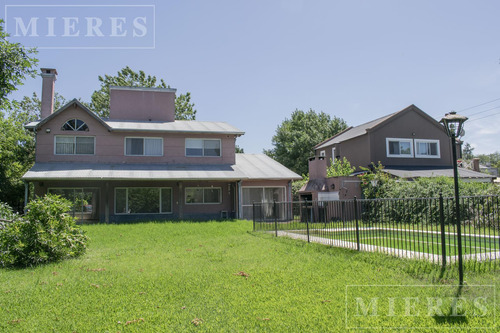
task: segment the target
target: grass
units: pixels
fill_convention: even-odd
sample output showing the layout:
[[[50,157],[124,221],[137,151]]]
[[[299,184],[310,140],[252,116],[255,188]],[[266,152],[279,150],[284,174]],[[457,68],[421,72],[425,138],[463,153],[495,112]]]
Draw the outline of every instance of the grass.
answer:
[[[372,228],[368,229],[361,229],[359,232],[360,243],[370,245],[434,254],[442,254],[442,241],[440,233],[426,231],[407,229],[397,229]],[[462,243],[463,254],[472,254],[494,252],[500,251],[499,237],[491,237],[487,235],[472,235],[468,234],[463,236]],[[357,240],[355,230],[343,230],[335,231],[316,229],[311,229],[309,235],[335,240],[339,240],[356,243]],[[445,248],[447,256],[453,256],[458,254],[458,248],[456,234],[446,234],[445,239]],[[301,234],[308,234],[302,230],[296,231],[289,231]]]
[[[385,331],[387,327],[429,327],[429,331],[442,330],[449,333],[449,328],[471,329],[478,326],[496,328],[491,293],[486,304],[487,314],[480,316],[474,314],[474,303],[464,303],[456,317],[450,312],[453,307],[445,300],[442,315],[427,316],[423,308],[419,315],[373,316],[359,316],[359,303],[352,302],[360,295],[368,301],[374,297],[400,300],[411,295],[423,300],[440,296],[447,300],[457,295],[468,300],[485,293],[472,285],[500,285],[500,281],[495,267],[474,263],[466,267],[466,280],[470,286],[457,289],[457,274],[454,268],[441,269],[426,262],[405,260],[374,253],[363,253],[253,233],[250,221],[182,223],[147,223],[124,225],[92,225],[84,226],[91,240],[87,254],[81,258],[40,267],[20,270],[0,270],[0,332],[136,332],[225,331],[304,331],[308,332],[345,331],[346,323],[351,327],[370,327],[370,331]],[[408,289],[391,289],[390,285],[406,285]],[[404,308],[404,302],[395,304],[396,313]],[[379,313],[388,307],[381,302]],[[425,305],[419,303],[412,308],[417,310]]]
[[[413,224],[403,223],[361,223],[359,227],[360,244],[372,245],[438,255],[442,254],[441,229],[439,225],[417,223]],[[357,236],[355,230],[355,221],[348,220],[324,223],[311,223],[307,224],[303,222],[277,222],[278,230],[305,235],[309,226],[309,235],[332,240],[338,240],[357,243]],[[484,227],[480,228],[469,225],[464,225],[462,231],[462,249],[463,254],[491,253],[500,251],[500,236],[497,229]],[[456,230],[454,225],[445,225],[446,256],[454,256],[458,254],[458,247],[456,237]],[[273,222],[259,222],[256,226],[258,230],[274,231],[276,226]]]

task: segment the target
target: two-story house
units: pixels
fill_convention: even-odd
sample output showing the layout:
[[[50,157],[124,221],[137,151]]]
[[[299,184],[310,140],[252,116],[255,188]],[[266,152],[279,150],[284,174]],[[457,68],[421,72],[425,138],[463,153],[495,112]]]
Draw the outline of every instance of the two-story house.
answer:
[[[354,167],[370,167],[372,163],[381,163],[384,167],[384,171],[395,177],[412,179],[420,177],[453,176],[452,163],[452,146],[450,140],[441,124],[413,104],[404,109],[388,115],[365,123],[355,127],[351,127],[315,146],[315,156],[310,159],[309,169],[311,181],[300,191],[304,195],[312,195],[316,199],[318,193],[335,192],[329,185],[334,185],[326,181],[326,168],[340,159],[346,158]],[[492,182],[492,176],[463,168],[459,168],[459,174],[461,178],[476,181]],[[458,140],[455,149],[461,150],[460,143]],[[349,192],[360,194],[359,190]],[[347,184],[340,187],[347,188]],[[334,197],[336,193],[331,193]]]
[[[253,202],[268,201],[286,201],[291,199],[291,182],[301,177],[263,154],[235,154],[235,140],[245,132],[224,122],[186,121],[175,120],[175,89],[124,87],[110,87],[110,118],[102,119],[75,99],[53,113],[54,84],[57,73],[55,69],[43,68],[42,73],[42,99],[41,120],[25,125],[36,133],[36,160],[34,165],[23,177],[26,183],[34,183],[34,194],[39,196],[49,193],[59,194],[71,200],[75,216],[85,219],[113,222],[133,220],[251,218]]]

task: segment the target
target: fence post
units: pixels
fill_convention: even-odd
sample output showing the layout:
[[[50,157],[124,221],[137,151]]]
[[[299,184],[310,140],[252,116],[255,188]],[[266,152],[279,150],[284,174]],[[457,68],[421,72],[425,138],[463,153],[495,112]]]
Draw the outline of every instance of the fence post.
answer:
[[[355,220],[356,234],[357,246],[357,250],[360,251],[360,240],[359,229],[358,214],[357,199],[355,195],[354,200],[354,208]]]
[[[277,207],[276,202],[274,199],[273,204],[274,221],[275,223],[275,236],[278,237],[278,232],[277,215]]]
[[[441,235],[442,255],[442,263],[443,269],[446,265],[446,242],[445,231],[444,210],[444,202],[443,198],[442,193],[440,193],[439,200],[439,207],[440,219]]]
[[[255,211],[256,206],[254,201],[253,203],[252,211],[253,223],[253,230],[255,233],[256,229],[256,215],[255,213],[256,209]]]

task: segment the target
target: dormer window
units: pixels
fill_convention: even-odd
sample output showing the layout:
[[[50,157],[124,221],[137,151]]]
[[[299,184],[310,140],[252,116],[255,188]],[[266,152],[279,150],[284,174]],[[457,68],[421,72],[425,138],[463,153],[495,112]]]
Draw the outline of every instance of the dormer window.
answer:
[[[83,121],[79,119],[69,119],[61,128],[61,130],[66,131],[89,131],[89,129],[86,123]]]

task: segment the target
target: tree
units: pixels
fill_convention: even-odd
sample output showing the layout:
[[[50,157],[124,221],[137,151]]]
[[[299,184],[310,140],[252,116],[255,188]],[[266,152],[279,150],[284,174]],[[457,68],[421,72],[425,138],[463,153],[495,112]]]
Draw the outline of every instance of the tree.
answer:
[[[33,133],[27,131],[24,127],[25,124],[38,118],[37,113],[30,111],[24,111],[21,106],[27,97],[19,103],[12,103],[13,108],[6,117],[0,118],[0,201],[6,202],[17,210],[22,206],[24,198],[24,185],[21,179],[22,175],[33,165],[34,161],[35,141]]]
[[[308,174],[308,158],[314,155],[314,151],[313,147],[319,143],[347,128],[345,121],[343,119],[335,117],[331,118],[329,115],[322,112],[317,113],[311,109],[307,112],[297,109],[292,114],[290,119],[286,119],[278,127],[272,141],[274,148],[263,152],[285,166],[299,174]]]
[[[7,97],[11,92],[17,90],[17,86],[22,85],[24,79],[28,76],[35,77],[36,73],[36,65],[38,60],[31,55],[36,54],[36,50],[32,48],[26,48],[20,44],[7,41],[8,34],[3,29],[3,20],[0,20],[0,109],[6,109],[10,103]]]
[[[122,69],[114,76],[109,75],[99,76],[98,79],[100,81],[101,85],[100,89],[93,92],[89,106],[89,108],[101,117],[109,117],[109,90],[110,86],[127,86],[146,87],[169,88],[162,78],[158,84],[156,76],[146,75],[144,71],[140,70],[137,73],[127,66]],[[194,108],[194,103],[191,103],[191,97],[190,92],[178,96],[175,101],[176,115],[176,120],[195,120],[197,111]]]
[[[474,149],[469,143],[465,143],[462,150],[463,155],[463,159],[467,160],[471,160],[474,158],[474,154],[473,153]]]
[[[351,166],[350,162],[348,161],[346,157],[342,157],[344,159],[333,162],[332,158],[331,160],[330,158],[330,165],[327,169],[327,177],[333,177],[348,176],[353,173],[356,169],[356,167]]]
[[[26,96],[19,102],[15,103],[19,104],[11,108],[11,112],[14,112],[15,114],[26,113],[26,115],[35,120],[40,118],[41,100],[34,91],[31,97]],[[54,98],[54,110],[57,110],[66,104],[67,100],[62,96],[55,91]]]
[[[240,147],[237,145],[235,147],[235,153],[244,153],[244,149]]]

